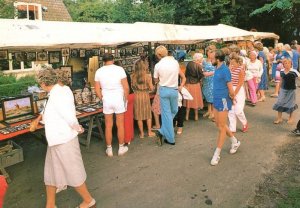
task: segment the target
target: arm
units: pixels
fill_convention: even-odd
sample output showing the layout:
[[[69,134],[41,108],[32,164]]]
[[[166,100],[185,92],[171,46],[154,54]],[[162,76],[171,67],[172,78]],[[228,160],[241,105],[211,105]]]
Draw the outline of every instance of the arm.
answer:
[[[122,79],[121,78],[121,83],[123,87],[124,92],[124,96],[125,100],[128,100],[129,91],[129,87],[128,82],[126,77]]]
[[[204,71],[203,73],[205,77],[213,76],[214,75],[214,71],[210,72],[206,72]]]
[[[181,71],[179,71],[179,75],[181,79],[181,84],[178,88],[179,91],[181,91],[186,82],[186,78],[183,72]]]
[[[240,71],[238,84],[236,88],[234,94],[235,92],[235,96],[239,91],[240,89],[244,84],[245,76],[245,72],[243,69]]]
[[[101,82],[95,81],[95,85],[93,86],[95,86],[95,90],[96,94],[101,101],[102,99],[102,91],[100,83]]]
[[[151,76],[149,76],[148,82],[149,90],[152,91],[154,90],[154,86],[153,85]]]
[[[232,82],[230,81],[231,82],[227,82],[227,86],[229,91],[229,97],[233,100],[235,96],[235,91],[234,93]]]

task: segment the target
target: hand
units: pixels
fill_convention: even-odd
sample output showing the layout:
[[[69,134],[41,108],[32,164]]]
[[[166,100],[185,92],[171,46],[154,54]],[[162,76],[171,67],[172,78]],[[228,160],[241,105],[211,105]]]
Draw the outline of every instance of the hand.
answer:
[[[84,127],[83,129],[82,125],[76,124],[78,125],[73,125],[72,129],[73,128],[76,132],[77,130],[78,134],[80,134],[84,132]]]
[[[180,91],[181,93],[183,86],[179,86],[178,89],[179,93]]]

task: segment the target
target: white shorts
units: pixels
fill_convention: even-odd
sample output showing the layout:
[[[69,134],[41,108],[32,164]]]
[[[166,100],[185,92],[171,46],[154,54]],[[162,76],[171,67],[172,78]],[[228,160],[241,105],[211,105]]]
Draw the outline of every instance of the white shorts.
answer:
[[[109,96],[103,97],[103,113],[106,114],[111,114],[115,113],[117,114],[124,113],[126,110],[126,102],[124,101],[124,97],[119,95],[111,95]]]

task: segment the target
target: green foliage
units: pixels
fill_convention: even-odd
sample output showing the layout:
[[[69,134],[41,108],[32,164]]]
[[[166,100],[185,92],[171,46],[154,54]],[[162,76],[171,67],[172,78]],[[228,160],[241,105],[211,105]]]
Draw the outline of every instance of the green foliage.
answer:
[[[0,0],[0,18],[2,18],[13,19],[14,17],[14,10],[13,1],[7,0]]]
[[[0,85],[7,84],[15,83],[16,81],[16,77],[13,75],[5,75],[2,73],[0,73]]]
[[[300,207],[300,187],[295,187],[293,188],[289,188],[287,197],[286,198],[281,200],[278,204],[278,208],[287,208],[296,207]]]
[[[255,10],[251,13],[250,12],[250,16],[256,15],[259,14],[266,12],[268,12],[268,13],[276,9],[283,10],[290,10],[293,6],[293,0],[276,0],[272,3],[266,4],[262,7]]]
[[[13,75],[3,75],[3,73],[1,73],[0,76],[0,96],[15,96],[20,95],[22,91],[26,91],[28,87],[36,84],[36,81],[34,76],[28,76],[22,77],[19,79],[15,79],[17,78]]]

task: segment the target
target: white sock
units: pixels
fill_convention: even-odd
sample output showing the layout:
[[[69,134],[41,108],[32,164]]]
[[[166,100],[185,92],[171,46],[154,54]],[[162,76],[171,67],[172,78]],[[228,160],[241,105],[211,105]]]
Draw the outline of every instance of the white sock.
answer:
[[[119,144],[119,147],[123,147],[124,146],[124,142],[123,144]]]
[[[111,145],[107,145],[107,148],[112,148],[112,146]]]
[[[231,143],[235,144],[239,141],[234,137],[235,136],[231,137],[230,138]]]
[[[221,151],[221,148],[216,148],[215,153],[214,151],[214,155],[220,155]]]

